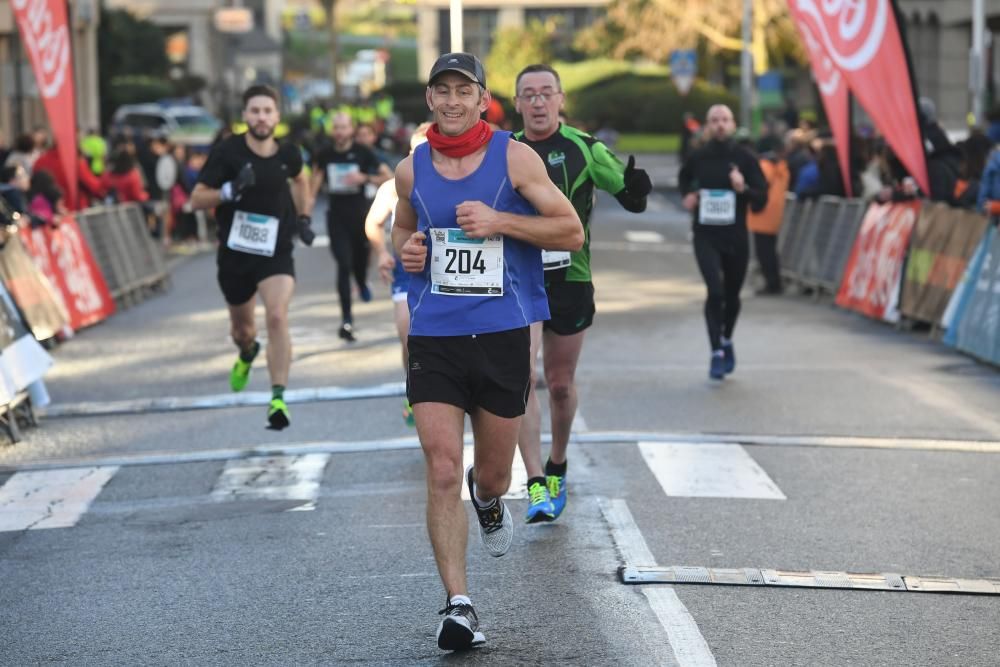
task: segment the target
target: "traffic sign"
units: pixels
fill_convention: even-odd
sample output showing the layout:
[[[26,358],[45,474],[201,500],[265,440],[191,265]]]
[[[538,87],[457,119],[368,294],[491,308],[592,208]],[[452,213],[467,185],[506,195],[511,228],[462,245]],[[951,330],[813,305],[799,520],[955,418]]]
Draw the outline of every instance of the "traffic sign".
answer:
[[[697,73],[697,55],[695,50],[675,50],[670,53],[669,60],[669,64],[672,79],[680,94],[684,96],[690,91]]]

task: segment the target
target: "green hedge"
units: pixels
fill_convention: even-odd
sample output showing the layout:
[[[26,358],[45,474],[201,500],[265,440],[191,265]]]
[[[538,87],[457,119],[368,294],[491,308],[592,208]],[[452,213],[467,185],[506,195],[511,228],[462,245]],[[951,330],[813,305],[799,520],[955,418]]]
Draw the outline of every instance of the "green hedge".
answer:
[[[621,133],[680,134],[684,112],[693,112],[702,122],[710,105],[719,103],[728,104],[738,117],[738,98],[720,87],[697,81],[687,96],[681,97],[668,76],[640,74],[626,72],[611,75],[576,90],[567,87],[567,115],[575,123],[594,130],[606,123]],[[387,86],[386,91],[393,96],[396,108],[408,122],[420,122],[429,118],[424,97],[425,84],[417,82],[396,82]],[[517,129],[521,126],[520,119],[514,111],[512,100],[499,96],[500,101]]]
[[[665,76],[642,76],[630,73],[609,78],[567,94],[567,113],[571,119],[594,129],[605,123],[622,133],[680,133],[684,112],[691,112],[703,120],[710,105],[721,103],[729,105],[738,117],[738,98],[720,87],[697,81],[687,96],[680,96],[671,80]]]

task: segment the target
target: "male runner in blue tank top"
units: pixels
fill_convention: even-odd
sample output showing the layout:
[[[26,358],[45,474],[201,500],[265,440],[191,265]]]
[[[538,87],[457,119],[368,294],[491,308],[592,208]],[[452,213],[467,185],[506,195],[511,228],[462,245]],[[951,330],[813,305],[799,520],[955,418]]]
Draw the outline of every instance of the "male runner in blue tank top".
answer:
[[[435,122],[428,132],[428,141],[400,163],[395,174],[399,200],[391,239],[405,269],[412,274],[407,297],[411,316],[407,389],[427,467],[427,525],[438,568],[448,599],[437,634],[438,646],[446,650],[467,649],[485,641],[468,594],[466,570],[467,517],[461,500],[464,416],[470,413],[474,438],[474,462],[465,475],[484,545],[492,556],[501,556],[511,547],[513,520],[501,497],[509,488],[511,466],[527,397],[530,372],[530,324],[549,318],[540,248],[575,251],[583,247],[583,227],[571,203],[548,178],[542,161],[528,146],[512,141],[509,132],[494,132],[480,117],[491,102],[481,61],[467,53],[452,53],[441,56],[431,70],[425,97]]]

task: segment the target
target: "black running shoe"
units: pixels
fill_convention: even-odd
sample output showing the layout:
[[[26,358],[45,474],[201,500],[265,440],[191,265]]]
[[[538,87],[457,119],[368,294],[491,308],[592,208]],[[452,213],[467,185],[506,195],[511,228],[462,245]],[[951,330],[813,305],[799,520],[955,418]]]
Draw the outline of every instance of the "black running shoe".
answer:
[[[437,640],[439,649],[453,651],[466,650],[485,643],[485,637],[479,630],[478,618],[472,606],[468,604],[453,604],[449,602],[446,608],[440,611],[445,617],[439,625],[437,633]]]
[[[351,323],[345,323],[340,326],[338,332],[338,336],[342,339],[348,342],[355,342],[356,338],[353,332],[353,327]]]

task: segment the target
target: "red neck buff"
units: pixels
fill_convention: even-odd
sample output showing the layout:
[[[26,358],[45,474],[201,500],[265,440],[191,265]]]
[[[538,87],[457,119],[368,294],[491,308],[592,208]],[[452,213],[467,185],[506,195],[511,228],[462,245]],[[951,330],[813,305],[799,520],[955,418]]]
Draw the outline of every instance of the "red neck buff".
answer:
[[[439,132],[437,123],[433,124],[427,132],[427,138],[431,148],[448,157],[462,157],[472,154],[490,141],[493,131],[491,126],[481,118],[476,125],[458,136],[447,136]]]

